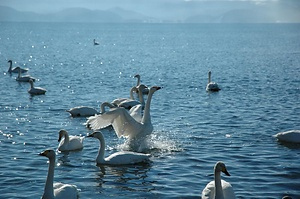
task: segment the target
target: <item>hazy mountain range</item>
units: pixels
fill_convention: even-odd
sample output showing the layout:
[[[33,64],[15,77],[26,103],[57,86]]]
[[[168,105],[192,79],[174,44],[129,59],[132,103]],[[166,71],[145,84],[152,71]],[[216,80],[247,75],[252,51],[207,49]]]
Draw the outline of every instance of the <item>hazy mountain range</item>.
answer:
[[[127,10],[117,7],[111,9],[105,10],[92,10],[84,8],[70,8],[60,11],[48,14],[42,14],[31,12],[19,11],[9,7],[4,6],[0,6],[0,21],[17,22],[82,22],[105,23],[160,23],[164,22],[173,23],[239,23],[265,23],[286,22],[285,19],[276,19],[271,15],[263,10],[239,9],[232,10],[227,12],[220,15],[207,15],[205,14],[193,15],[182,20],[175,19],[173,20],[166,20],[148,16],[142,14],[134,11]],[[300,14],[299,16],[299,21],[288,21],[300,23]]]

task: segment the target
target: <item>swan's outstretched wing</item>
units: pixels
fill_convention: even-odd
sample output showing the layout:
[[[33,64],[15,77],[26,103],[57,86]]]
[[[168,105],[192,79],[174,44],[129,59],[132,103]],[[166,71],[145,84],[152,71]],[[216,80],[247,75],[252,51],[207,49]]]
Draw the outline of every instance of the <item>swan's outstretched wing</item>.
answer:
[[[141,122],[142,120],[142,106],[143,105],[139,104],[137,105],[136,105],[129,110],[129,113],[136,121]]]
[[[88,125],[94,130],[101,129],[106,127],[110,125],[112,125],[118,137],[124,136],[125,137],[129,136],[130,137],[137,135],[143,129],[143,125],[135,120],[124,108],[120,107],[121,108],[116,108],[112,110],[100,115],[94,116],[93,117],[88,119],[87,125]]]

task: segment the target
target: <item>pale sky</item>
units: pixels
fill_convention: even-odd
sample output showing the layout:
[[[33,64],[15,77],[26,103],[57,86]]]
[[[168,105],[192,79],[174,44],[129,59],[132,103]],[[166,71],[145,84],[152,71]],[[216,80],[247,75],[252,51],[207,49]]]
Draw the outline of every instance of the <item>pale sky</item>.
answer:
[[[158,17],[164,19],[183,19],[193,15],[219,15],[234,9],[247,9],[262,10],[266,12],[271,16],[275,18],[283,18],[287,20],[298,20],[300,23],[300,0],[0,0],[0,6],[8,6],[21,11],[31,11],[39,13],[49,13],[62,10],[66,8],[75,7],[80,7],[95,10],[106,10],[111,8],[118,7],[137,12],[152,17]]]

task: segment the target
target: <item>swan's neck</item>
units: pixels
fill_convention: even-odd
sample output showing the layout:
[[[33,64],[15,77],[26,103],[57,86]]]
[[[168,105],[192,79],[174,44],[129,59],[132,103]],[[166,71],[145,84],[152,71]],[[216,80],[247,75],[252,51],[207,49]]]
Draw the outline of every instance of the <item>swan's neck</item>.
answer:
[[[221,180],[221,175],[220,171],[215,171],[214,178],[215,176],[215,198],[220,199],[224,199],[222,187]]]
[[[97,163],[101,163],[100,164],[105,162],[104,158],[105,152],[105,142],[104,138],[102,134],[98,134],[100,135],[96,138],[98,138],[100,142],[100,145],[98,153],[96,160]]]
[[[9,62],[9,66],[10,64],[9,69],[8,71],[11,72],[12,68],[12,62]]]
[[[64,135],[64,143],[67,144],[69,143],[69,137],[68,133],[65,132]]]
[[[30,81],[31,89],[33,89],[34,88],[33,81]]]
[[[139,86],[140,84],[140,76],[137,76],[137,85],[135,86]]]
[[[212,82],[211,81],[211,73],[208,73],[208,83]]]
[[[130,99],[134,100],[133,92],[136,91],[136,87],[132,87],[130,91]]]
[[[53,185],[54,175],[55,159],[56,158],[49,158],[49,164],[48,173],[45,186],[44,191],[43,197],[42,197],[43,199],[50,198],[54,198],[54,192]]]
[[[145,103],[143,95],[142,90],[139,90],[138,94],[139,98],[140,103],[141,101],[142,106],[145,106]]]
[[[150,94],[149,92],[145,107],[144,112],[144,114],[141,122],[144,124],[147,122],[151,123],[150,109],[151,101],[152,97],[154,92],[153,91],[151,92],[150,90]]]

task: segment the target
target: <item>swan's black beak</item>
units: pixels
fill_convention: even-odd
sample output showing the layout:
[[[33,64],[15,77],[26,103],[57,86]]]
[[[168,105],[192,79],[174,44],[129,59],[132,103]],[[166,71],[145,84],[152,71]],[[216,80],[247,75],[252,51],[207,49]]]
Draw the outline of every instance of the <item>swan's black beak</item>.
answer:
[[[228,176],[230,176],[230,175],[226,168],[221,171]]]
[[[87,137],[94,137],[94,133],[90,133],[92,134],[88,134]]]
[[[46,156],[47,152],[48,151],[45,151],[38,154],[38,155],[42,156]]]

